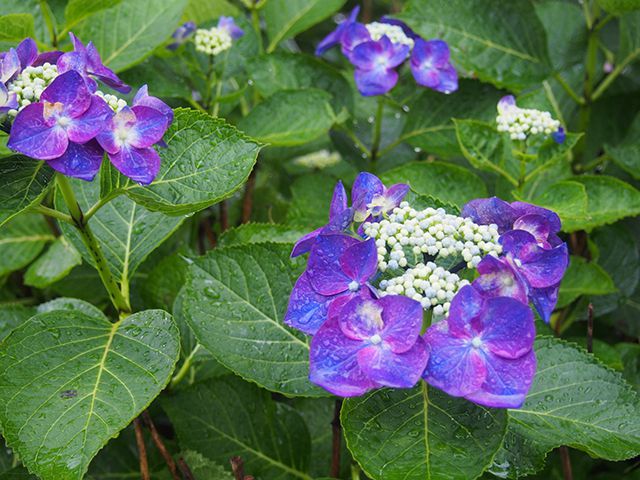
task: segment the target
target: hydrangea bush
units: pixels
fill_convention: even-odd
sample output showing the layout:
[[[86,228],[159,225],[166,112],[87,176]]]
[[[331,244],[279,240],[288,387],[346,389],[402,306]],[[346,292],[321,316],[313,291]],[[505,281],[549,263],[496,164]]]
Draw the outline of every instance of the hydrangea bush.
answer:
[[[0,479],[160,478],[183,479],[349,479],[636,478],[640,443],[638,283],[640,279],[640,143],[639,91],[640,5],[634,0],[403,0],[399,1],[291,0],[24,0],[0,5]]]

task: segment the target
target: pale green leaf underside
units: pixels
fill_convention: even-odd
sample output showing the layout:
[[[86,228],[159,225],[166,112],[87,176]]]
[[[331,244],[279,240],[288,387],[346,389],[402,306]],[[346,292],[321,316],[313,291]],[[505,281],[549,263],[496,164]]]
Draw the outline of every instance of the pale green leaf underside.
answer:
[[[3,342],[0,353],[0,419],[8,445],[16,450],[27,467],[40,477],[64,480],[82,478],[91,460],[110,438],[117,434],[157,396],[169,380],[179,354],[179,336],[177,327],[168,313],[158,310],[150,310],[134,314],[117,323],[110,323],[106,317],[90,316],[78,311],[58,310],[36,315],[17,329]]]
[[[24,278],[24,284],[39,288],[44,288],[65,277],[75,266],[79,265],[82,261],[81,255],[75,248],[65,237],[61,236],[52,243],[47,251],[34,262],[30,266],[25,273]]]

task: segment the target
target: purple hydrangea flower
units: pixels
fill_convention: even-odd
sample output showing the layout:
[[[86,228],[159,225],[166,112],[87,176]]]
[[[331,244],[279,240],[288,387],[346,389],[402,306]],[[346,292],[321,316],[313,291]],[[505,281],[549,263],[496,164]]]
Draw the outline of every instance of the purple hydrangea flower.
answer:
[[[425,334],[429,357],[423,377],[430,384],[453,396],[462,397],[484,406],[504,408],[520,408],[533,380],[536,367],[535,355],[532,348],[535,337],[535,329],[531,309],[514,299],[505,297],[485,298],[471,286],[465,286],[457,293],[452,302],[448,319],[432,325]]]
[[[145,87],[141,96],[136,96],[137,102],[131,107],[125,107],[113,115],[105,129],[98,134],[97,140],[107,153],[114,166],[122,173],[133,180],[144,185],[151,183],[158,173],[160,166],[160,158],[153,145],[160,142],[170,123],[172,116],[168,111],[169,107],[158,99],[147,96]]]
[[[380,179],[374,175],[367,172],[363,172],[358,175],[352,187],[352,202],[354,213],[354,219],[357,223],[365,221],[371,217],[376,217],[389,212],[399,205],[408,192],[410,187],[406,184],[395,184],[388,188],[385,187]]]
[[[99,169],[102,159],[102,150],[96,147],[95,142],[90,142],[99,132],[105,128],[113,112],[103,99],[90,93],[84,80],[78,72],[70,71],[59,76],[43,91],[40,101],[29,105],[19,112],[14,121],[9,138],[8,147],[33,158],[47,160],[51,167],[67,175],[91,181]]]
[[[314,334],[326,320],[331,303],[338,299],[346,300],[359,296],[371,296],[369,282],[377,270],[377,249],[373,240],[362,241],[344,234],[335,234],[327,235],[321,234],[317,238],[312,248],[306,271],[300,276],[292,292],[284,322],[288,325],[309,334]]]
[[[351,63],[356,67],[355,74],[356,85],[360,93],[365,96],[372,96],[385,94],[397,84],[398,74],[394,69],[405,61],[410,50],[408,45],[392,43],[385,34],[377,41],[366,41],[357,45],[353,50],[350,57]]]
[[[10,110],[15,109],[19,107],[15,93],[10,93],[7,89],[4,83],[0,82],[0,115],[5,114]]]
[[[20,72],[21,66],[20,59],[15,49],[11,48],[7,53],[6,51],[0,60],[0,82],[5,84],[11,80],[16,74]]]
[[[353,217],[352,209],[348,208],[346,191],[341,181],[338,181],[334,189],[333,195],[330,206],[329,217],[329,223],[301,237],[295,244],[291,254],[292,258],[308,252],[311,248],[320,234],[326,234],[343,232],[351,225]]]
[[[217,28],[226,31],[230,35],[232,39],[237,39],[243,36],[245,32],[241,28],[237,26],[233,18],[226,16],[221,16],[218,21]]]
[[[97,91],[97,84],[93,77],[95,77],[113,89],[125,94],[130,92],[131,88],[127,85],[110,69],[103,64],[99,54],[94,44],[90,41],[86,46],[72,33],[70,33],[71,40],[74,46],[74,51],[65,53],[59,57],[57,62],[58,72],[63,73],[71,70],[75,70],[84,76],[92,92]]]
[[[417,39],[413,48],[410,64],[413,75],[418,84],[443,93],[450,93],[458,89],[458,77],[455,68],[451,65],[449,48],[446,42],[439,40],[434,40],[426,41],[422,39]]]
[[[21,70],[29,66],[34,65],[38,59],[38,50],[36,42],[31,38],[27,38],[22,41],[16,48],[17,53],[20,60],[20,64]]]
[[[343,37],[349,26],[355,23],[360,10],[360,6],[356,6],[351,12],[348,18],[339,24],[336,29],[327,35],[316,47],[315,53],[318,57],[334,46],[342,43]]]
[[[566,140],[566,133],[563,127],[559,127],[557,131],[552,133],[551,135],[553,139],[556,143],[561,144]]]
[[[195,22],[189,21],[183,24],[176,29],[172,35],[173,42],[167,45],[167,49],[171,50],[175,50],[181,45],[185,43],[193,34],[197,28]]]
[[[384,386],[399,388],[411,388],[419,380],[427,362],[428,357],[424,342],[420,335],[423,313],[419,303],[406,297],[398,296],[387,296],[380,299],[369,299],[355,298],[336,311],[331,312],[328,320],[320,328],[312,340],[310,350],[310,380],[334,394],[345,397],[362,395],[369,390]]]

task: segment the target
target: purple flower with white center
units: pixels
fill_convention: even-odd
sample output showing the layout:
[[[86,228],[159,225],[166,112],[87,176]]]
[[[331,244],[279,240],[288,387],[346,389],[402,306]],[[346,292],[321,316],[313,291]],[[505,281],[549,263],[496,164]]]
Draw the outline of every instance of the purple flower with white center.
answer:
[[[395,44],[385,35],[377,41],[365,41],[354,48],[350,57],[351,63],[356,67],[355,76],[356,85],[360,93],[365,96],[372,96],[385,94],[396,85],[398,78],[398,73],[393,69],[404,62],[410,50],[409,46],[401,44]]]
[[[172,50],[176,50],[180,46],[186,42],[193,34],[197,28],[195,22],[189,21],[183,24],[176,29],[172,35],[173,42],[167,45],[167,49]]]
[[[216,27],[226,32],[233,39],[238,39],[244,35],[244,31],[237,25],[232,17],[225,16],[221,16]]]
[[[310,381],[339,396],[348,397],[361,395],[372,389],[385,386],[397,388],[411,388],[418,382],[428,360],[424,341],[420,336],[423,314],[419,303],[406,297],[398,296],[387,296],[380,299],[353,299],[336,312],[331,312],[328,320],[322,326],[312,340],[310,350]]]
[[[125,94],[130,92],[131,88],[127,85],[110,69],[103,64],[100,56],[94,44],[90,41],[86,46],[72,33],[70,33],[71,40],[74,46],[74,51],[65,53],[61,55],[57,62],[57,66],[60,73],[75,70],[84,76],[92,92],[97,91],[97,82],[91,77],[95,77],[113,89]]]
[[[388,188],[386,188],[380,179],[371,173],[363,172],[358,175],[352,187],[352,202],[354,213],[354,219],[357,223],[365,221],[371,217],[375,218],[391,211],[400,204],[408,192],[410,187],[406,184],[395,184]]]
[[[90,142],[99,132],[105,128],[113,112],[103,99],[90,93],[83,78],[76,71],[70,71],[57,77],[42,93],[40,101],[29,105],[19,112],[13,124],[7,145],[14,150],[36,159],[47,160],[51,167],[67,175],[91,181],[99,169],[102,159],[102,150],[96,147],[95,142]]]
[[[309,334],[314,334],[326,320],[331,302],[344,297],[351,299],[357,296],[371,296],[369,282],[377,272],[377,249],[373,240],[362,241],[344,234],[320,234],[312,247],[307,269],[297,281],[292,292],[284,322],[288,325]]]
[[[320,234],[342,233],[352,224],[353,215],[352,210],[348,208],[346,191],[341,181],[338,181],[334,189],[333,195],[330,206],[329,217],[329,223],[305,235],[298,240],[294,246],[291,255],[292,258],[308,252],[311,248]]]
[[[412,72],[415,79],[418,84],[443,93],[450,93],[458,89],[458,77],[455,69],[450,62],[450,52],[447,43],[441,40],[434,40],[426,41],[422,39],[417,39],[412,51],[410,63]]]
[[[535,330],[532,312],[528,307],[514,299],[505,297],[485,298],[471,286],[464,286],[453,299],[448,319],[432,325],[427,331],[424,338],[430,355],[423,377],[427,382],[453,396],[462,397],[484,406],[503,408],[520,408],[535,376],[536,361],[533,349]]]
[[[360,6],[356,6],[350,13],[349,17],[339,24],[336,29],[327,35],[317,46],[315,51],[315,55],[319,56],[334,46],[342,43],[344,35],[350,25],[355,23],[360,10]]]
[[[131,107],[127,106],[114,114],[103,131],[97,136],[97,140],[107,153],[114,166],[124,175],[141,184],[146,185],[151,183],[158,173],[160,166],[160,158],[153,145],[160,142],[170,123],[167,113],[143,104],[138,104]]]

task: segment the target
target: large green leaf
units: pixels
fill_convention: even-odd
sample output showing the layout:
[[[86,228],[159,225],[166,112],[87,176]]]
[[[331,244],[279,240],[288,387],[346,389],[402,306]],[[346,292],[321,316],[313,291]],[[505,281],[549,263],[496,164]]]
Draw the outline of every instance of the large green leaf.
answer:
[[[32,15],[24,13],[14,13],[0,16],[0,42],[8,42],[14,44],[16,44],[25,38],[34,36],[34,18]]]
[[[270,393],[231,375],[219,379],[197,384],[172,396],[164,398],[162,404],[168,414],[177,433],[182,448],[193,450],[217,462],[226,464],[232,456],[241,456],[244,462],[245,472],[257,478],[290,479],[296,478],[307,480],[312,479],[307,473],[309,463],[310,447],[309,433],[303,419],[291,407],[272,401]]]
[[[400,18],[424,38],[440,38],[447,41],[452,51],[452,58],[454,63],[468,72],[472,72],[480,79],[498,86],[518,90],[540,82],[546,78],[549,72],[549,62],[544,28],[537,17],[531,1],[476,0],[410,0]],[[482,16],[479,12],[492,12]]]
[[[219,362],[244,378],[253,381],[270,390],[292,395],[305,395],[312,396],[325,395],[324,391],[312,385],[308,379],[308,338],[283,324],[288,298],[296,278],[301,272],[302,262],[289,260],[290,247],[281,245],[264,244],[260,245],[249,245],[215,250],[195,260],[189,271],[189,277],[180,295],[182,312],[200,343],[213,354]]]
[[[227,246],[262,243],[282,243],[290,245],[295,243],[297,240],[308,232],[301,229],[286,225],[262,223],[247,223],[235,228],[229,229],[222,233],[218,241],[219,246]]]
[[[423,383],[411,389],[378,390],[362,397],[347,399],[343,406],[341,418],[348,447],[366,474],[373,479],[416,479],[425,480],[434,479],[465,480],[477,478],[491,462],[502,441],[508,420],[504,410],[493,410],[478,406],[466,400],[452,397]]]
[[[33,316],[36,312],[35,308],[18,304],[8,304],[6,305],[0,305],[0,342],[15,328],[20,325]]]
[[[64,10],[65,20],[65,28],[68,30],[72,30],[77,23],[86,17],[100,11],[101,10],[113,7],[121,2],[123,0],[69,0]]]
[[[184,219],[183,217],[169,217],[161,213],[148,211],[126,196],[121,195],[103,206],[89,221],[89,225],[97,239],[112,271],[119,282],[126,282],[146,257],[175,231]],[[71,180],[79,205],[85,212],[100,199],[100,181],[87,182],[78,180]],[[60,226],[64,234],[82,255],[85,260],[94,266],[94,261],[74,226],[62,222]],[[99,175],[105,174],[103,169]]]
[[[47,243],[55,239],[44,220],[40,215],[30,214],[24,214],[13,219],[0,229],[0,277],[6,274],[24,267],[33,261],[39,254]]]
[[[640,115],[637,115],[634,120],[627,134],[622,142],[614,146],[606,146],[606,150],[616,164],[626,171],[636,179],[640,179]]]
[[[522,408],[509,410],[509,426],[504,445],[496,458],[492,471],[506,477],[516,478],[533,472],[542,466],[547,452],[563,444],[586,452],[591,456],[613,460],[620,460],[637,456],[640,452],[640,404],[634,390],[622,379],[621,375],[603,366],[591,355],[577,346],[549,337],[542,337],[536,341],[535,348],[538,361],[537,371],[532,387]]]
[[[186,4],[186,0],[147,0],[143,2],[136,0],[123,0],[113,7],[101,10],[87,17],[74,27],[74,33],[85,42],[92,40],[99,52],[105,65],[117,72],[123,70],[137,63],[151,53],[153,49],[165,41],[176,28]]]
[[[330,203],[336,179],[328,175],[320,173],[314,173],[301,176],[294,181],[291,186],[292,198],[290,207],[287,213],[287,221],[293,225],[300,228],[305,228],[309,231],[326,224],[328,220],[328,207]]]
[[[585,28],[584,17],[580,7],[577,3],[566,2],[561,0],[544,0],[534,3],[536,13],[545,29],[549,56],[554,69],[557,72],[583,62],[587,44],[587,29]]]
[[[92,316],[73,310],[59,310],[36,315],[15,330],[4,340],[0,350],[0,419],[7,444],[16,450],[29,470],[41,477],[62,480],[82,478],[91,460],[104,445],[150,404],[168,382],[179,354],[179,339],[177,327],[168,313],[158,310],[152,310],[136,313],[117,323],[112,323],[104,316]]]
[[[560,216],[564,231],[569,226],[579,221],[587,215],[588,199],[585,187],[582,184],[569,180],[554,183],[533,199],[532,203],[551,209]]]
[[[331,95],[321,90],[309,88],[302,90],[285,90],[277,92],[258,105],[245,117],[238,124],[239,128],[258,140],[276,146],[293,146],[311,142],[329,131],[336,119],[335,115],[330,104]]]
[[[172,215],[183,215],[203,209],[231,195],[243,185],[254,166],[260,145],[225,122],[203,113],[188,109],[176,109],[173,123],[165,136],[168,147],[159,151],[162,159],[161,169],[153,184],[146,186],[130,183],[124,188],[125,192],[138,203],[151,210],[160,211]]]
[[[232,16],[237,16],[239,12],[237,7],[227,0],[217,0],[213,1],[207,0],[188,0],[188,4],[183,13],[182,20],[183,22],[192,21],[200,25],[206,22],[216,19],[223,15]]]
[[[269,43],[267,49],[269,53],[275,50],[278,44],[282,41],[295,36],[328,17],[338,10],[345,4],[346,0],[269,0],[263,10],[266,23],[267,34],[269,38]]]
[[[27,270],[24,277],[24,284],[39,288],[43,288],[50,285],[63,278],[76,266],[82,262],[81,256],[74,246],[70,244],[65,237],[60,237],[52,243],[47,252],[38,258]]]
[[[584,258],[576,256],[571,256],[570,263],[561,283],[560,288],[557,308],[561,308],[567,305],[582,295],[604,295],[616,292],[616,287],[611,278],[603,268],[594,262],[589,262]]]
[[[22,211],[42,200],[53,183],[54,171],[44,163],[19,155],[0,158],[0,226]]]
[[[487,190],[483,180],[467,169],[453,164],[438,162],[416,162],[407,164],[384,173],[381,178],[386,185],[397,183],[408,183],[413,191],[420,195],[433,197],[445,203],[451,203],[459,207],[473,199],[488,196]]]

